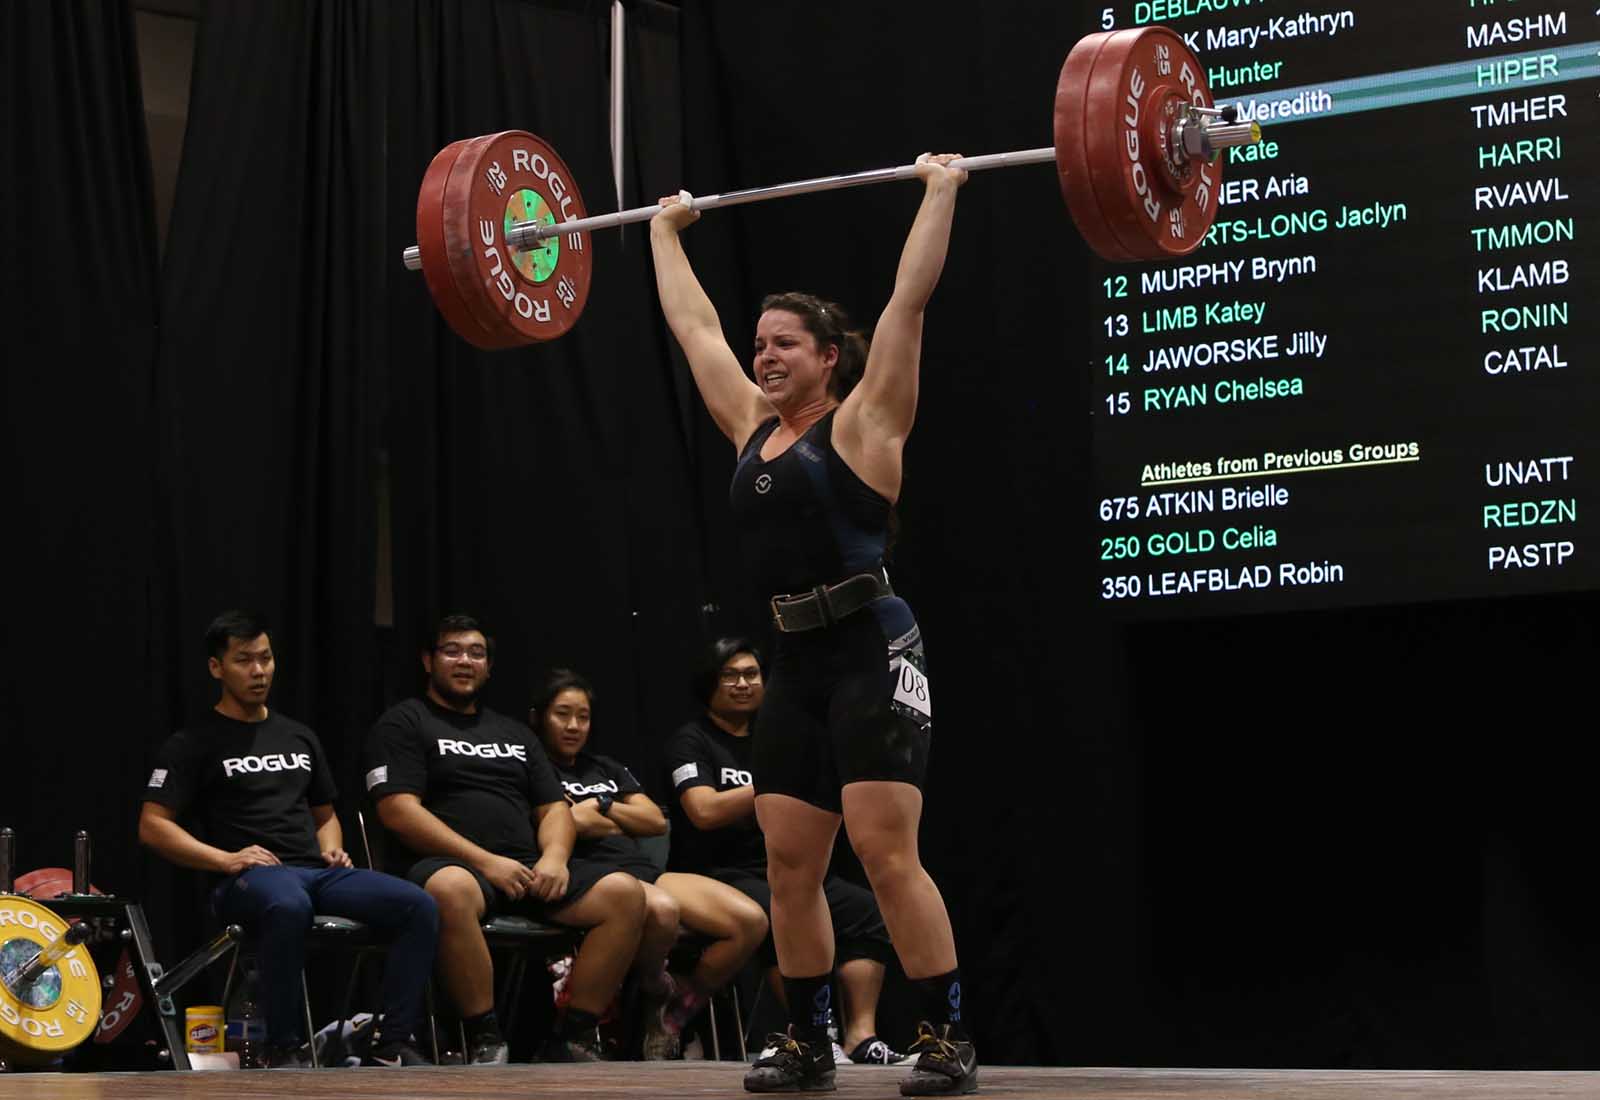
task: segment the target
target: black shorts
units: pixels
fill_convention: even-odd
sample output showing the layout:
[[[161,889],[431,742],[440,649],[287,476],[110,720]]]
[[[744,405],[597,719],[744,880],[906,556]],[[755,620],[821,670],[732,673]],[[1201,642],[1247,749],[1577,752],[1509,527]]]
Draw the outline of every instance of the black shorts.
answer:
[[[446,867],[460,867],[470,872],[477,881],[485,901],[485,916],[518,916],[547,921],[552,920],[555,912],[578,900],[603,878],[619,868],[576,858],[568,860],[569,885],[565,896],[549,903],[529,896],[514,900],[503,893],[478,871],[462,861],[449,857],[429,857],[416,862],[404,876],[410,881],[424,888],[429,878]]]
[[[756,792],[785,794],[834,813],[841,812],[841,788],[854,781],[877,780],[905,782],[921,788],[926,772],[931,740],[931,718],[926,665],[917,626],[903,602],[893,597],[872,603],[828,628],[780,635],[762,706],[756,717],[752,772]]]
[[[824,879],[823,888],[834,932],[836,965],[861,958],[871,959],[887,965],[893,957],[892,943],[873,894],[867,889],[831,873]],[[771,917],[771,890],[764,872],[742,869],[713,869],[702,872],[709,877],[734,887],[759,904],[767,915]],[[770,932],[758,953],[766,966],[777,965],[776,949]]]

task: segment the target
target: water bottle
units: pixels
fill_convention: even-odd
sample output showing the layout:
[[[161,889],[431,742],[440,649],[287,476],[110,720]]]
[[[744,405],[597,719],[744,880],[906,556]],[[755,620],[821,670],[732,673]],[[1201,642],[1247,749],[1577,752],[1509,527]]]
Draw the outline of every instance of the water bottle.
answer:
[[[263,1068],[265,1064],[265,1034],[264,1019],[260,1016],[256,998],[256,973],[252,968],[244,976],[241,990],[237,997],[234,1020],[230,1020],[228,1030],[230,1035],[238,1035],[234,1047],[238,1057],[239,1069],[250,1069]]]

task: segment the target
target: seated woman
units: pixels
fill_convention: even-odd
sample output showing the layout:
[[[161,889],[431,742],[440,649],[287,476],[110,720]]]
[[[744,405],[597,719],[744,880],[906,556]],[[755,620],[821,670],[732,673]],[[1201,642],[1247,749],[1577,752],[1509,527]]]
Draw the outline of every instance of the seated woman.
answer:
[[[594,693],[587,679],[572,671],[558,668],[547,674],[530,709],[529,722],[542,742],[571,805],[578,836],[573,856],[615,867],[640,879],[646,894],[645,925],[633,968],[643,993],[656,1003],[648,1015],[643,1055],[649,1060],[677,1057],[682,1030],[715,991],[731,980],[767,936],[768,921],[761,907],[737,889],[701,875],[664,872],[639,848],[634,837],[664,835],[668,821],[624,764],[584,751],[590,735]],[[666,972],[665,961],[679,934],[680,924],[711,939],[691,975],[675,980]]]

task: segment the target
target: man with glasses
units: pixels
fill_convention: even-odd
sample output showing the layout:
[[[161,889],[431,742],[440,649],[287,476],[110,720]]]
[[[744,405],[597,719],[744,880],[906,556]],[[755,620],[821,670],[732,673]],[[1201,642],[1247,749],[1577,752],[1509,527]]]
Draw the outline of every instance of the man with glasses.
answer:
[[[474,618],[457,614],[441,619],[421,657],[428,679],[425,696],[400,702],[379,718],[368,739],[366,784],[383,823],[400,844],[390,861],[436,900],[440,916],[438,972],[467,1029],[472,1064],[508,1062],[510,1053],[494,1013],[492,961],[480,926],[485,915],[516,914],[588,929],[569,978],[570,1004],[548,1056],[563,1060],[595,1060],[601,1056],[598,1018],[619,988],[639,945],[645,911],[644,892],[635,878],[606,866],[570,858],[576,833],[565,795],[540,744],[527,726],[480,705],[479,695],[490,676],[494,643]]]
[[[764,688],[759,652],[744,638],[722,638],[708,646],[690,689],[706,708],[704,715],[682,726],[669,742],[665,758],[675,796],[670,866],[675,870],[705,875],[733,886],[757,902],[771,918],[771,900],[765,844],[755,816],[755,794],[751,779],[752,721],[763,700]],[[863,1064],[896,1064],[906,1059],[877,1037],[876,1012],[887,963],[893,953],[886,927],[871,891],[832,873],[822,884],[836,939],[836,972],[844,1000],[844,1044],[835,1051],[835,1060]],[[770,935],[759,952],[768,968],[771,985],[783,997],[783,983],[777,980],[777,955]]]

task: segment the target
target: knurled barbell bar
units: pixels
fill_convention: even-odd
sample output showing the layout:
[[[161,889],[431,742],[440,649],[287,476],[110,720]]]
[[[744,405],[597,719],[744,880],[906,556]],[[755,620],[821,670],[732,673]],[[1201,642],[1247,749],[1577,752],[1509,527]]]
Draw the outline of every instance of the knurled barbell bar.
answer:
[[[1238,121],[1235,110],[1215,108],[1199,61],[1176,32],[1154,26],[1089,35],[1074,46],[1063,65],[1054,99],[1054,146],[960,158],[953,163],[969,172],[1054,161],[1068,212],[1090,248],[1105,259],[1122,262],[1182,256],[1198,248],[1215,218],[1221,177],[1220,150],[1261,140],[1258,124]],[[545,141],[525,131],[508,131],[454,142],[435,156],[424,176],[417,204],[418,243],[404,250],[406,267],[421,270],[438,308],[459,335],[481,349],[503,348],[554,339],[572,328],[587,302],[592,270],[587,233],[650,219],[662,210],[658,204],[589,217],[566,164]],[[916,165],[899,166],[698,197],[683,193],[681,200],[700,210],[912,178]]]

